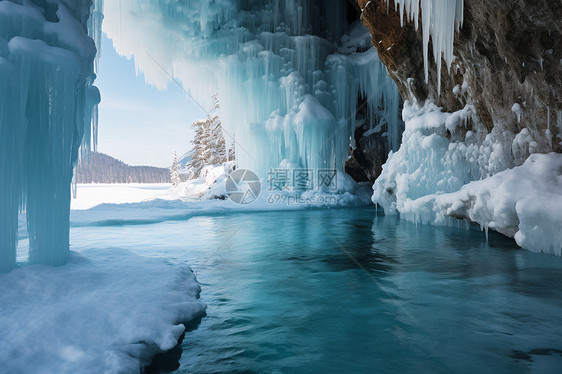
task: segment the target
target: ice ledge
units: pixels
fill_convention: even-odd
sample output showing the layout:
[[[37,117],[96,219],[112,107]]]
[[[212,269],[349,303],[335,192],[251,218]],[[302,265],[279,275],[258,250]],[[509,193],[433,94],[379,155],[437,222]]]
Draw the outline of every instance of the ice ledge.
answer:
[[[558,255],[562,255],[562,154],[552,153],[548,154],[532,154],[522,166],[506,170],[486,179],[469,183],[456,192],[443,194],[434,194],[415,199],[407,199],[397,208],[402,217],[412,222],[429,223],[439,225],[449,225],[452,219],[467,220],[478,223],[485,231],[489,228],[515,239],[519,246],[532,251]]]

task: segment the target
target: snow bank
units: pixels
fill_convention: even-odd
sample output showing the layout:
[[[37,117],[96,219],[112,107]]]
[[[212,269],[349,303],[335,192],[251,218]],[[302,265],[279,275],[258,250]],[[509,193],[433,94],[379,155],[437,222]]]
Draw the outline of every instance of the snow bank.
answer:
[[[221,177],[217,183],[204,187],[207,192],[196,198],[194,193],[188,193],[187,197],[178,195],[184,194],[181,189],[171,189],[165,199],[157,198],[142,202],[118,204],[114,204],[109,200],[88,210],[71,210],[71,226],[75,227],[84,226],[111,226],[148,224],[172,220],[186,220],[193,216],[239,212],[275,211],[313,209],[362,207],[371,205],[371,190],[369,184],[357,184],[348,175],[338,175],[338,189],[332,192],[325,192],[321,190],[309,191],[271,191],[267,182],[262,183],[261,192],[255,201],[248,204],[238,204],[227,198],[223,200],[216,196],[225,197],[225,180]],[[97,185],[92,185],[88,187],[95,189]],[[96,188],[105,189],[104,185]]]
[[[357,185],[354,192],[344,192],[337,194],[323,193],[319,191],[309,191],[297,194],[281,193],[266,190],[267,184],[262,184],[262,192],[256,201],[249,204],[238,204],[228,199],[224,200],[216,199],[200,201],[186,200],[165,200],[159,199],[137,203],[117,204],[102,204],[88,210],[72,210],[71,215],[71,227],[88,226],[111,226],[148,224],[172,220],[186,220],[194,216],[238,212],[253,212],[337,208],[361,207],[370,205],[370,185]]]
[[[105,250],[71,254],[70,263],[63,267],[55,268],[39,265],[20,268],[8,274],[0,274],[0,306],[2,313],[0,320],[0,373],[109,373],[140,372],[149,362],[153,354],[174,348],[185,329],[182,324],[202,315],[207,307],[197,300],[200,289],[190,269],[183,265],[176,265],[160,260],[143,258],[120,250]]]
[[[491,135],[474,114],[474,108],[469,105],[456,113],[445,113],[431,102],[426,102],[423,106],[416,103],[406,102],[403,111],[406,127],[400,149],[395,153],[391,152],[381,175],[375,183],[373,201],[381,205],[387,214],[395,214],[400,211],[404,201],[436,193],[444,193],[457,191],[464,185],[474,180],[478,180],[515,165],[511,153],[511,146],[514,136],[509,139],[509,134],[492,132]]]
[[[455,113],[445,113],[429,101],[422,106],[408,102],[404,108],[403,114],[406,124],[402,147],[395,153],[391,153],[381,175],[374,185],[373,202],[381,205],[387,214],[398,214],[411,221],[438,224],[456,224],[458,219],[466,219],[478,223],[484,228],[490,228],[515,238],[520,246],[534,251],[561,254],[562,210],[562,156],[558,154],[543,155],[533,154],[537,144],[525,128],[518,135],[495,128],[489,133],[474,114],[474,109],[469,105]]]
[[[318,205],[325,207],[331,205],[339,207],[365,205],[370,199],[366,198],[364,186],[357,183],[348,175],[342,172],[337,172],[335,179],[337,188],[330,190],[316,188],[306,191],[293,191],[287,190],[279,191],[272,189],[266,178],[261,178],[261,187],[260,194],[255,202],[251,202],[254,211],[257,205],[260,210],[272,210],[271,204],[276,204],[275,200],[282,200],[289,205],[303,205],[307,206]],[[221,165],[209,165],[203,168],[199,177],[180,184],[177,188],[170,190],[170,195],[164,198],[170,201],[174,197],[183,201],[198,201],[220,199],[227,199],[226,182],[230,174],[236,169],[236,164],[233,160]],[[290,164],[282,163],[286,171],[292,172]],[[231,207],[236,208],[236,204]],[[325,202],[333,202],[328,204]]]
[[[562,154],[550,153],[552,154],[532,154],[522,166],[506,170],[486,179],[470,183],[453,193],[437,195],[429,195],[415,200],[407,199],[400,210],[402,216],[411,221],[438,224],[448,224],[450,218],[465,219],[476,222],[486,229],[490,228],[514,238],[521,247],[534,251],[562,255]]]
[[[213,199],[218,197],[225,196],[226,192],[225,193],[224,183],[226,179],[235,168],[235,161],[230,161],[220,165],[207,165],[202,169],[198,178],[192,179],[182,183],[176,188],[170,191],[177,198],[184,200],[200,200]]]

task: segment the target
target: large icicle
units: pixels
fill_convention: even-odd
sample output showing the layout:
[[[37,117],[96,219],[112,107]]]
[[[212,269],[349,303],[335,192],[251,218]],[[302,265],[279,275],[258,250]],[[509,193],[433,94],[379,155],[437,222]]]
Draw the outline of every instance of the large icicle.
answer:
[[[463,23],[464,7],[464,0],[395,0],[395,6],[400,13],[402,25],[403,24],[404,13],[409,21],[415,21],[415,26],[417,31],[421,5],[422,30],[423,34],[423,46],[425,77],[427,83],[429,79],[428,69],[429,51],[429,41],[430,35],[432,40],[434,61],[437,67],[438,91],[440,93],[441,79],[441,59],[443,55],[449,71],[453,60],[453,48],[455,31],[458,32]]]
[[[90,120],[93,109],[99,100],[99,92],[92,85],[94,79],[93,64],[96,49],[84,23],[89,18],[91,1],[50,1],[43,5],[25,1],[0,1],[0,230],[0,271],[10,271],[15,265],[15,250],[17,239],[18,209],[25,207],[27,215],[30,240],[30,262],[60,266],[67,260],[69,253],[68,235],[70,196],[70,182],[84,133],[90,131]]]

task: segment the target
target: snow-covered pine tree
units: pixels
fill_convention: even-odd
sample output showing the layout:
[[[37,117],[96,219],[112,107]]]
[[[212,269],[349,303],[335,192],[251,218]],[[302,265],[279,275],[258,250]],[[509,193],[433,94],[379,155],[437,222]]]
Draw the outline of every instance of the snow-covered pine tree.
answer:
[[[207,115],[206,119],[196,121],[192,124],[195,132],[194,140],[192,142],[194,152],[188,166],[194,177],[199,176],[200,172],[205,165],[219,165],[225,162],[234,160],[234,149],[233,144],[229,149],[229,154],[227,159],[226,143],[224,138],[219,115],[220,107],[219,101],[217,95],[213,96],[214,103],[213,108]]]
[[[173,163],[170,170],[170,176],[171,182],[173,187],[177,187],[180,183],[181,182],[179,170],[179,166],[178,161],[177,152],[174,152],[174,158]]]

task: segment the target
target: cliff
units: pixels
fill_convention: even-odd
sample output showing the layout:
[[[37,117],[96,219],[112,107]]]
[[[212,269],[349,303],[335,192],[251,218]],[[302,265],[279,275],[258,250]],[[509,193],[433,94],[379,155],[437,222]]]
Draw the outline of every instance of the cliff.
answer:
[[[403,117],[405,128],[400,149],[390,154],[374,186],[373,202],[382,206],[386,214],[398,214],[409,221],[446,225],[458,225],[465,221],[478,223],[484,230],[490,228],[514,238],[521,247],[536,251],[561,255],[562,238],[559,234],[562,222],[562,168],[562,52],[561,48],[562,18],[562,3],[558,0],[518,1],[480,0],[451,0],[445,3],[429,0],[395,0],[399,7],[381,0],[367,1],[359,0],[363,23],[370,28],[373,44],[404,99]]]
[[[450,71],[444,68],[441,73],[441,88],[439,93],[437,87],[437,65],[429,61],[429,81],[425,83],[424,70],[421,15],[418,29],[404,17],[404,27],[401,26],[400,15],[395,9],[395,2],[358,0],[358,4],[362,11],[362,22],[371,29],[373,45],[377,48],[380,58],[399,87],[403,99],[422,102],[430,98],[446,112],[453,112],[462,108],[468,103],[473,104],[477,116],[489,131],[498,125],[515,135],[525,128],[536,143],[527,153],[555,151],[562,152],[561,138],[562,114],[562,3],[558,0],[515,0],[506,2],[498,0],[464,0],[464,22],[454,41],[454,58]],[[514,161],[520,165],[526,157]]]

